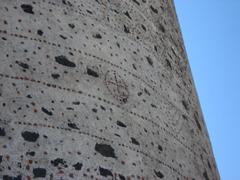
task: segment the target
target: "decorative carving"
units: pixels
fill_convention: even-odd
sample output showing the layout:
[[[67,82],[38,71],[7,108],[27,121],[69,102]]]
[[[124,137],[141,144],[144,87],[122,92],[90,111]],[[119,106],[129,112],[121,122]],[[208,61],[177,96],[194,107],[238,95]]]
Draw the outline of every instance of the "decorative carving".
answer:
[[[121,104],[126,103],[129,97],[129,92],[127,84],[125,82],[119,74],[118,75],[116,71],[110,70],[112,71],[107,71],[107,73],[105,75],[105,83],[108,90],[116,100],[118,100]]]

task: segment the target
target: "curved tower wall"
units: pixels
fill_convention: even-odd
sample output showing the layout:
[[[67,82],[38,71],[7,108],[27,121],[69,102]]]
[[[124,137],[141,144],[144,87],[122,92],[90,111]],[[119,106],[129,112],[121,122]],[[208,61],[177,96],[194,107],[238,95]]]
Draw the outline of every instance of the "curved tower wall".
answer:
[[[9,0],[0,0],[0,179],[28,180],[35,179],[63,180],[74,179],[103,179],[126,180],[134,179],[149,180],[157,179],[176,180],[218,180],[219,178],[207,132],[199,105],[174,8],[173,1],[164,0]]]

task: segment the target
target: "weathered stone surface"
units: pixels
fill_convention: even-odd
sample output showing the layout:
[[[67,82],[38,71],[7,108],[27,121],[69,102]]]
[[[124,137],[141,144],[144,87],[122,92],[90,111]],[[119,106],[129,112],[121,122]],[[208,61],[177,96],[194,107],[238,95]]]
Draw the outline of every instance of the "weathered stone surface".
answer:
[[[220,179],[218,174],[206,128],[197,98],[175,12],[173,2],[169,0],[25,0],[0,0],[0,7],[0,179],[15,179],[19,180],[42,179],[54,180],[83,179],[108,179],[125,180],[134,179],[149,180],[158,179],[175,180],[190,179],[200,180],[207,179],[216,180]]]

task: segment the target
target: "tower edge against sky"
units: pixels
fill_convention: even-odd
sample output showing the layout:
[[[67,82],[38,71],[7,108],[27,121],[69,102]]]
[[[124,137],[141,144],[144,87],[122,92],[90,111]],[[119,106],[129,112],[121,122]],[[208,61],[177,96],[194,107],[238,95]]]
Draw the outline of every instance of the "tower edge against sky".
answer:
[[[59,180],[78,179],[114,179],[118,180],[139,179],[150,180],[155,179],[180,180],[184,179],[207,180],[220,180],[218,173],[207,131],[196,92],[186,54],[175,10],[173,1],[163,0],[61,0],[43,0],[39,1],[29,0],[1,0],[0,5],[0,55],[0,176],[3,180],[12,179],[22,180],[41,179]]]

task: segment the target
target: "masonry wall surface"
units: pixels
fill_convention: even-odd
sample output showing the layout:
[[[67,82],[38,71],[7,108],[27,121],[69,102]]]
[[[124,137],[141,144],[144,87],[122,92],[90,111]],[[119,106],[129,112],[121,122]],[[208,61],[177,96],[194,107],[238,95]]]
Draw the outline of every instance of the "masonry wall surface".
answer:
[[[172,180],[216,180],[220,179],[218,174],[211,147],[191,75],[174,7],[173,2],[168,0],[0,0],[0,179],[7,180],[21,180],[44,179],[54,180],[83,179],[103,179],[126,180],[134,179],[149,180],[159,179]]]

